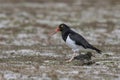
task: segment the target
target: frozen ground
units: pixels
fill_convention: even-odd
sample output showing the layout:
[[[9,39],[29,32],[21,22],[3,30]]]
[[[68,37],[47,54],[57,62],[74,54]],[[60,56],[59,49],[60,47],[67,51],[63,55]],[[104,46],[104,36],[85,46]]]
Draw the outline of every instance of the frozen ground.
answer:
[[[61,0],[49,0],[49,2],[46,0],[42,0],[36,1],[38,0],[23,1],[11,0],[11,2],[8,0],[0,0],[0,80],[120,80],[120,23],[120,1],[118,0],[72,0],[67,1]],[[102,55],[92,53],[97,57],[91,59],[96,62],[91,65],[81,65],[80,61],[75,60],[70,63],[66,63],[65,60],[69,58],[72,54],[71,50],[65,45],[61,38],[59,33],[55,35],[51,38],[48,38],[48,34],[56,28],[60,23],[65,23],[69,25],[77,31],[86,38],[89,42],[103,51]],[[87,53],[83,49],[82,53]],[[48,39],[50,43],[48,45]]]

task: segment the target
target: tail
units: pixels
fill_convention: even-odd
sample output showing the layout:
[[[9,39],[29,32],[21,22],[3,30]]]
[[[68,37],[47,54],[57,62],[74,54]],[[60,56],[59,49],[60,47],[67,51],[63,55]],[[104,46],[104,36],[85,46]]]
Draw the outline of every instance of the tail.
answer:
[[[94,50],[98,53],[101,54],[102,51],[91,45],[89,48]]]

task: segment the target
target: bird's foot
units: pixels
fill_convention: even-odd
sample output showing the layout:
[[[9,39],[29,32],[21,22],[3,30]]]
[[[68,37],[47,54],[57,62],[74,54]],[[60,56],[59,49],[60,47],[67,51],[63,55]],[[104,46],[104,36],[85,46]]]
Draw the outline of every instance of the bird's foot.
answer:
[[[68,63],[72,61],[68,60],[64,62],[68,62]]]
[[[70,59],[65,62],[71,62],[73,60],[71,59]]]
[[[71,62],[77,54],[75,52],[70,59],[65,62]]]

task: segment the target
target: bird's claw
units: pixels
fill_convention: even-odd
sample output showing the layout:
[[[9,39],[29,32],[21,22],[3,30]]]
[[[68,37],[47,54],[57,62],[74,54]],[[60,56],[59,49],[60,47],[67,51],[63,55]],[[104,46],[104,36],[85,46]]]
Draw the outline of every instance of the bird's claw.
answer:
[[[69,59],[71,60],[67,60],[66,62],[71,62],[73,60]]]

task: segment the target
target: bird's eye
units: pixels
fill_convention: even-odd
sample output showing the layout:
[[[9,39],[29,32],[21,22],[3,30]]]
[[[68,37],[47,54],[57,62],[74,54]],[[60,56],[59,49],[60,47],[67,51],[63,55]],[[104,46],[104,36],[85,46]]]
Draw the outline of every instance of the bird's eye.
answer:
[[[60,26],[63,27],[63,25]]]

